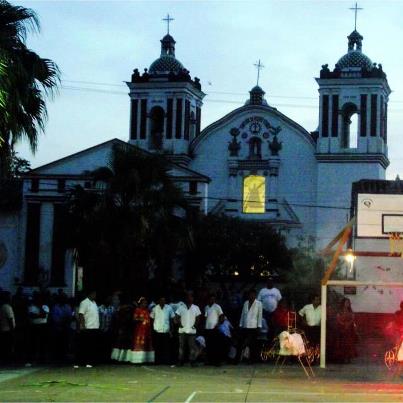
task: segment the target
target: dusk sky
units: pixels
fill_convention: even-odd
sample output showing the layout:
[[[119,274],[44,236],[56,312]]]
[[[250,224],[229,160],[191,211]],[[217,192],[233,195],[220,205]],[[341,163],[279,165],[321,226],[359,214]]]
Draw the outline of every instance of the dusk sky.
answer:
[[[40,35],[29,35],[28,45],[42,56],[55,60],[62,72],[62,88],[54,100],[48,102],[49,117],[45,135],[41,136],[37,153],[33,157],[24,143],[16,149],[35,167],[114,138],[127,140],[129,133],[129,103],[128,90],[124,82],[130,79],[133,68],[146,69],[160,54],[160,39],[166,34],[166,24],[161,20],[168,12],[175,19],[171,24],[170,32],[176,41],[176,56],[193,76],[199,77],[206,95],[202,112],[202,128],[243,104],[248,97],[248,92],[256,83],[256,69],[254,65],[259,58],[265,66],[261,73],[260,84],[265,91],[267,102],[311,132],[318,127],[318,86],[313,77],[318,77],[322,64],[328,63],[331,70],[340,57],[347,52],[347,36],[354,28],[353,1],[269,1],[151,1],[42,1],[31,1],[14,1],[13,3],[34,9],[40,17],[42,29]],[[391,164],[387,171],[387,179],[394,179],[397,173],[403,174],[403,150],[401,138],[403,134],[403,23],[403,1],[367,1],[358,2],[363,9],[358,15],[357,30],[364,36],[363,51],[374,62],[381,63],[387,75],[392,92],[389,103],[388,128],[388,142]]]

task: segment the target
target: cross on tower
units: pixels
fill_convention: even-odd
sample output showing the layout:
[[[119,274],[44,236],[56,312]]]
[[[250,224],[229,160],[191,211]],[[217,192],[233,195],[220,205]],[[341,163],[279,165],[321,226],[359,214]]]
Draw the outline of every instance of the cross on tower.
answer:
[[[170,22],[174,20],[174,18],[171,18],[169,14],[167,14],[167,16],[161,20],[168,22],[167,23],[167,32],[169,35],[169,30]]]
[[[263,64],[261,64],[260,58],[259,61],[253,65],[257,68],[257,85],[259,85],[260,71],[261,69],[265,67]]]
[[[354,10],[355,12],[355,23],[354,30],[356,30],[357,17],[357,13],[359,10],[363,10],[363,8],[358,7],[357,2],[355,3],[355,7],[350,8],[350,10]]]

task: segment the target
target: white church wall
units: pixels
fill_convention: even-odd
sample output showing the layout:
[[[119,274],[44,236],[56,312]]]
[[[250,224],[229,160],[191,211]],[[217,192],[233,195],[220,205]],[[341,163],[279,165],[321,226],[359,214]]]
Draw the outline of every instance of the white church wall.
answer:
[[[227,190],[229,176],[228,165],[228,137],[230,137],[228,133],[229,129],[228,126],[224,126],[213,132],[205,139],[200,144],[194,152],[195,156],[189,165],[190,168],[207,176],[211,179],[211,183],[209,185],[208,205],[210,211],[222,199],[227,200],[228,188]],[[228,123],[231,128],[236,124]]]
[[[316,218],[315,213],[315,208],[305,207],[305,205],[315,205],[317,180],[317,163],[314,154],[314,146],[303,138],[291,128],[285,126],[279,136],[280,141],[282,141],[282,149],[280,152],[280,162],[278,185],[279,198],[286,200],[297,215],[303,226],[303,236],[310,235],[314,235]]]
[[[101,167],[107,166],[112,150],[113,144],[112,142],[108,142],[103,145],[97,146],[90,150],[84,150],[83,152],[77,153],[45,166],[39,168],[36,172],[41,174],[64,175],[79,175],[86,171],[91,171]]]

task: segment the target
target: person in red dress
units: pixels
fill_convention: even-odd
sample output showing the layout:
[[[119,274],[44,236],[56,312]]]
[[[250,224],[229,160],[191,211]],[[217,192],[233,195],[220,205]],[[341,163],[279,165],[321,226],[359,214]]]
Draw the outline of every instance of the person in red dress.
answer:
[[[150,314],[148,308],[147,300],[143,296],[138,302],[138,307],[136,307],[132,316],[134,323],[134,330],[132,338],[131,349],[123,349],[115,348],[112,352],[112,359],[120,361],[135,363],[153,363],[155,359],[155,355],[152,344],[151,321]]]
[[[273,331],[272,333],[275,338],[277,336],[283,331],[289,330],[288,329],[289,318],[288,317],[290,312],[288,308],[287,303],[285,299],[281,299],[283,300],[280,300],[276,310],[274,311],[272,315]]]
[[[147,300],[143,297],[138,302],[138,306],[134,312],[134,316],[135,326],[133,338],[133,347],[131,352],[129,361],[133,363],[153,363],[155,359],[155,353],[152,344],[152,337],[151,318],[149,313]]]

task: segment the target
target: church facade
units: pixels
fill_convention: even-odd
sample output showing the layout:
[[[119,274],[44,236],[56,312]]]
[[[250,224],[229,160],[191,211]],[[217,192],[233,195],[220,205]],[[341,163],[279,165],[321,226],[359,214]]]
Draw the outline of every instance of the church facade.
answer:
[[[175,54],[175,41],[169,33],[161,41],[161,55],[142,73],[135,69],[128,84],[130,100],[130,128],[129,143],[148,152],[164,154],[170,161],[172,179],[181,187],[189,201],[204,213],[226,214],[248,220],[258,220],[273,226],[285,235],[290,245],[295,244],[300,237],[313,237],[318,249],[328,243],[345,224],[350,215],[352,183],[364,179],[384,179],[386,169],[389,163],[387,154],[387,108],[390,89],[381,65],[374,64],[362,51],[362,37],[355,29],[348,37],[348,52],[338,60],[333,70],[324,64],[316,81],[319,87],[319,125],[317,130],[310,132],[275,108],[266,100],[264,90],[258,86],[253,87],[245,104],[201,130],[204,93],[198,78],[192,78]],[[24,179],[21,210],[0,215],[0,226],[8,229],[0,233],[0,247],[5,258],[0,260],[0,283],[11,290],[17,281],[33,285],[41,272],[50,285],[74,288],[76,272],[70,251],[62,250],[58,208],[65,198],[69,187],[80,184],[85,188],[90,178],[88,173],[106,164],[113,145],[122,141],[115,139],[32,170]]]
[[[308,131],[273,107],[265,100],[263,89],[256,85],[250,92],[250,97],[245,104],[200,131],[200,126],[203,95],[198,78],[192,80],[188,72],[175,57],[175,40],[168,34],[161,41],[161,55],[142,75],[135,69],[130,84],[131,112],[130,143],[153,152],[162,152],[175,161],[211,178],[208,188],[208,211],[228,214],[251,220],[260,220],[274,226],[294,240],[300,235],[309,235],[315,238],[318,246],[323,245],[348,221],[351,187],[353,182],[363,178],[383,179],[389,162],[387,156],[387,106],[390,89],[381,65],[374,64],[362,51],[362,37],[355,29],[348,37],[347,53],[339,59],[332,72],[325,64],[316,80],[319,86],[319,126],[317,131]],[[356,128],[352,122],[352,116],[356,116]]]

